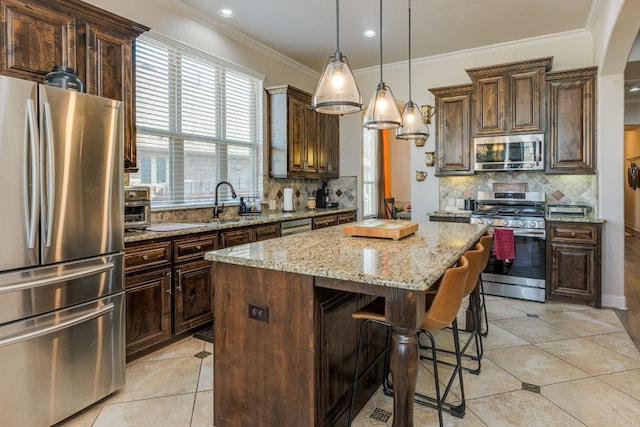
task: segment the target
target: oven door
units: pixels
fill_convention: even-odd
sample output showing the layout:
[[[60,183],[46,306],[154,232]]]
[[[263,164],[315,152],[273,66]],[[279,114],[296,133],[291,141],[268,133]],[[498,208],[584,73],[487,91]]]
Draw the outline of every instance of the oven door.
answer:
[[[515,256],[513,260],[497,260],[492,248],[487,266],[482,274],[483,288],[486,294],[543,302],[545,301],[546,251],[544,230],[516,230],[514,232]]]

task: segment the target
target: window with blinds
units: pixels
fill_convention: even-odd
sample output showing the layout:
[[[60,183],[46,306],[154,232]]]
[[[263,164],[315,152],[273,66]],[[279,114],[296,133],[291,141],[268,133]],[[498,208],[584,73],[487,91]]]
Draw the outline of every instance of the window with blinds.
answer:
[[[262,78],[218,59],[175,43],[144,35],[137,39],[136,52],[136,111],[138,172],[130,175],[130,185],[147,185],[151,187],[152,207],[164,207],[213,204],[216,183],[227,181],[231,183],[239,196],[262,196],[262,104],[263,82]],[[219,188],[219,202],[231,201],[231,193],[226,185]]]
[[[362,154],[363,164],[363,216],[364,218],[377,216],[378,195],[377,188],[379,177],[378,166],[378,158],[379,154],[378,141],[379,132],[376,130],[370,130],[363,127],[363,150]]]

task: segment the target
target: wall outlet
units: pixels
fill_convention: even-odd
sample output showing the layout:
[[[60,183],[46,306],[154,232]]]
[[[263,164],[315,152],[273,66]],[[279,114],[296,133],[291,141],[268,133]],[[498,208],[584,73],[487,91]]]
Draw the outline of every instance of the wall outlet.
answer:
[[[269,200],[269,210],[275,210],[276,208],[276,200]]]
[[[256,304],[248,303],[248,314],[249,318],[254,319],[268,323],[269,321],[269,307]]]

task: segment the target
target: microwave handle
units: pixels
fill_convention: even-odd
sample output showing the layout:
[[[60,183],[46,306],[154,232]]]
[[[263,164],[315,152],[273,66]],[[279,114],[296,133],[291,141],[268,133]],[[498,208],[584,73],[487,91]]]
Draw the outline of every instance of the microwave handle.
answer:
[[[542,160],[542,140],[538,139],[540,140],[537,140],[537,148],[536,161],[536,165],[540,165],[539,164]]]

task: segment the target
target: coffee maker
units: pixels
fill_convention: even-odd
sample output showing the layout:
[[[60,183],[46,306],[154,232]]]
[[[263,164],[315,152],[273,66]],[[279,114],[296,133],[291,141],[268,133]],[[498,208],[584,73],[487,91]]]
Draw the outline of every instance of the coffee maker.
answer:
[[[326,181],[322,181],[321,186],[316,192],[316,208],[326,208],[327,199],[328,195],[327,183]]]

